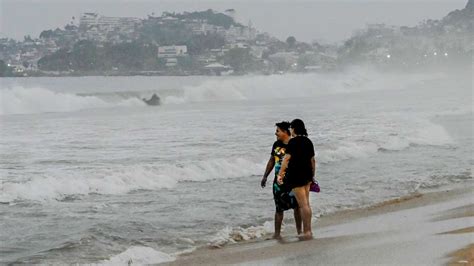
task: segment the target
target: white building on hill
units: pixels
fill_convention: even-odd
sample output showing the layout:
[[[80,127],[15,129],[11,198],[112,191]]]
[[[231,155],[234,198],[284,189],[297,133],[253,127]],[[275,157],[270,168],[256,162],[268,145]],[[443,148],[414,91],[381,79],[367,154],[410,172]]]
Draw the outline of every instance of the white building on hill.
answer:
[[[124,32],[129,32],[134,30],[136,26],[142,22],[139,18],[129,17],[111,17],[101,16],[97,13],[83,13],[81,17],[80,16],[80,21],[79,28],[87,31],[94,28],[101,32],[109,32],[117,30]]]
[[[175,45],[171,46],[162,46],[158,47],[158,57],[160,58],[179,57],[183,56],[187,56],[187,46],[185,45]]]

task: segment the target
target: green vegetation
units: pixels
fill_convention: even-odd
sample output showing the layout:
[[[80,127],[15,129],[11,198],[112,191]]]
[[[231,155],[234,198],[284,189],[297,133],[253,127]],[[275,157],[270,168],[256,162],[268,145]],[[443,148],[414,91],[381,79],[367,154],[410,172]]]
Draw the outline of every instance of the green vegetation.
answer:
[[[71,51],[65,49],[61,49],[51,55],[46,56],[39,60],[38,64],[41,70],[58,71],[70,70],[79,71],[118,70],[135,70],[158,69],[161,67],[156,55],[157,51],[157,47],[153,45],[140,43],[139,42],[114,44],[107,43],[99,48],[95,43],[83,39],[75,44]]]
[[[296,41],[295,37],[291,36],[289,36],[286,40],[287,45],[288,43],[288,48],[291,50],[295,48],[296,42]]]
[[[256,71],[261,71],[263,68],[262,62],[252,57],[248,48],[233,48],[228,51],[223,57],[223,63],[232,67],[236,73],[240,73],[241,74]]]
[[[220,13],[215,13],[210,9],[206,11],[179,14],[173,13],[163,13],[167,17],[175,17],[177,21],[164,22],[160,19],[152,17],[144,21],[143,25],[137,29],[138,39],[132,42],[122,42],[117,44],[109,43],[100,44],[87,40],[83,40],[64,46],[72,49],[61,49],[50,55],[44,57],[39,60],[38,65],[41,70],[54,71],[112,71],[116,70],[121,71],[160,70],[165,68],[166,60],[157,58],[157,46],[180,45],[187,45],[189,57],[185,58],[179,58],[178,65],[181,69],[191,69],[198,66],[196,56],[204,54],[210,50],[223,47],[226,42],[224,36],[213,33],[202,35],[195,35],[190,27],[181,21],[206,20],[208,24],[228,28],[232,25],[241,26],[230,17]],[[44,31],[40,34],[40,38],[55,38],[63,44],[67,43],[68,39],[62,38],[64,31],[57,29]]]
[[[3,60],[0,60],[0,77],[3,77],[12,76],[12,69],[9,67],[7,65]]]
[[[216,13],[211,9],[209,9],[205,11],[191,12],[192,13],[187,12],[180,14],[170,13],[166,13],[166,15],[174,17],[180,19],[191,19],[206,20],[209,24],[217,26],[221,26],[227,29],[232,25],[237,26],[243,26],[238,23],[237,23],[230,17],[224,14],[220,13]]]

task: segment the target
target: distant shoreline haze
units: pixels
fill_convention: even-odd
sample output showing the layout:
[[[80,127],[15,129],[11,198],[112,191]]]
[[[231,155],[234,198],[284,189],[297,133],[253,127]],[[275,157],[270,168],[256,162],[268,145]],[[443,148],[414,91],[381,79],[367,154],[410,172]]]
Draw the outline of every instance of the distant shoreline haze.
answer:
[[[77,19],[83,12],[95,12],[108,16],[116,16],[144,18],[153,12],[160,15],[163,11],[178,12],[195,10],[200,11],[210,8],[221,12],[232,7],[236,10],[236,18],[238,22],[245,23],[251,20],[256,27],[281,39],[293,35],[299,40],[307,42],[316,41],[326,43],[342,42],[352,36],[353,32],[364,27],[369,23],[384,23],[389,25],[406,26],[414,26],[426,19],[440,19],[452,10],[465,8],[466,1],[459,0],[439,1],[350,1],[211,1],[170,1],[88,1],[67,0],[62,2],[47,0],[37,1],[31,0],[0,0],[1,15],[0,24],[0,38],[12,38],[20,42],[26,34],[36,38],[44,30],[63,26],[70,22],[74,15]]]

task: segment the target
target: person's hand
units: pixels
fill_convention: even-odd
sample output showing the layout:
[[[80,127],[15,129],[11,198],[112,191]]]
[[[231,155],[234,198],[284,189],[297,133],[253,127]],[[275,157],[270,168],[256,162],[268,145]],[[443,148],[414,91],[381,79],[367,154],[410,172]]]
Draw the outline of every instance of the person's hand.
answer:
[[[278,185],[282,185],[283,183],[283,176],[279,175],[278,174],[277,181]]]
[[[264,188],[266,186],[267,178],[268,177],[263,177],[261,181],[261,187]]]

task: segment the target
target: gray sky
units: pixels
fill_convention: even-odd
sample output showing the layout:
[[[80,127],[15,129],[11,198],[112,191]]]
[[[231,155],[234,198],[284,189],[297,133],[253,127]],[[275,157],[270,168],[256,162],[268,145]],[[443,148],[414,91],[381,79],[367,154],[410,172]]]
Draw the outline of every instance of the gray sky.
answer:
[[[308,41],[316,40],[328,43],[341,41],[350,37],[355,30],[364,28],[367,23],[384,23],[392,25],[400,25],[413,26],[425,19],[440,19],[452,10],[464,8],[468,0],[417,0],[413,1],[403,0],[381,0],[377,1],[359,0],[327,0],[323,1],[315,0],[224,0],[218,1],[214,0],[161,0],[149,1],[137,0],[133,1],[116,0],[0,0],[0,37],[8,37],[16,39],[22,39],[25,34],[37,38],[42,30],[60,28],[71,21],[72,16],[79,17],[82,12],[96,12],[108,16],[130,16],[143,18],[152,13],[160,14],[164,11],[174,11],[178,12],[212,9],[220,11],[230,8],[235,8],[238,22],[247,24],[250,19],[257,29],[267,32],[281,39],[285,39],[292,34],[297,40]]]

